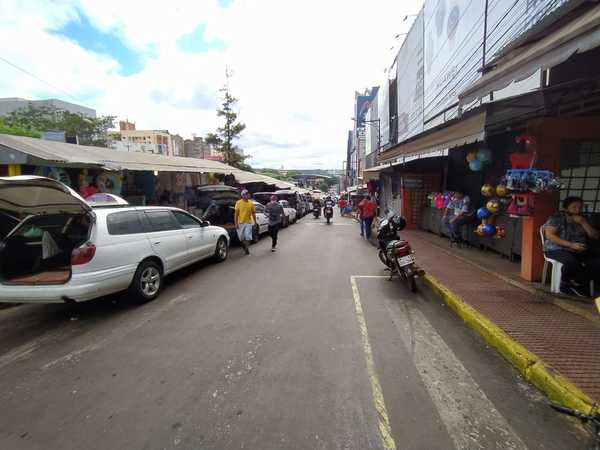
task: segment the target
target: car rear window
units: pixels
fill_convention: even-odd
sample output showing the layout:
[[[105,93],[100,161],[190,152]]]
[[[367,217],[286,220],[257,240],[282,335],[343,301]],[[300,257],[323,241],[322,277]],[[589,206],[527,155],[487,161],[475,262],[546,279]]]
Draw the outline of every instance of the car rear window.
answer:
[[[122,235],[142,233],[145,231],[139,218],[137,211],[123,211],[125,212],[112,213],[107,216],[107,227],[110,235]]]
[[[151,231],[164,231],[181,229],[181,227],[172,214],[168,211],[146,211],[145,214],[149,221]]]

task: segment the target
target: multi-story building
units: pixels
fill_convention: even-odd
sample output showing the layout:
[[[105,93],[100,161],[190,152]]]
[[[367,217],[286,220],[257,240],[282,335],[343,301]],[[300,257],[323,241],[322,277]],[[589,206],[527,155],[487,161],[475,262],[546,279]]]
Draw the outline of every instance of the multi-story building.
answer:
[[[121,121],[119,134],[120,140],[113,140],[110,146],[114,149],[119,150],[152,153],[167,155],[173,155],[172,138],[167,130],[137,130],[134,123],[126,121]]]
[[[193,136],[193,139],[186,139],[184,143],[184,152],[186,157],[191,157],[200,159],[204,159],[210,155],[210,145],[204,141],[202,137]]]
[[[185,156],[190,157],[220,161],[223,161],[223,155],[217,151],[201,137],[193,136],[193,139],[186,139],[184,144],[185,148]]]
[[[185,156],[184,139],[180,135],[176,134],[175,135],[171,135],[171,143],[172,155],[175,156]]]
[[[96,111],[91,108],[57,99],[35,100],[30,100],[16,97],[14,98],[0,98],[0,116],[6,115],[18,110],[27,108],[30,104],[33,108],[40,107],[48,107],[66,111],[75,114],[81,114],[88,117],[95,118],[96,116]]]

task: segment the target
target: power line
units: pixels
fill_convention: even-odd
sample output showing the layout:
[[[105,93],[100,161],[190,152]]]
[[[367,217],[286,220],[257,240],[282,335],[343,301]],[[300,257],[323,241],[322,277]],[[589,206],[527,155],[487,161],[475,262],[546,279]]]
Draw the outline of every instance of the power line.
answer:
[[[87,103],[79,99],[68,92],[67,91],[48,82],[39,77],[25,69],[15,64],[1,56],[0,55],[0,60],[13,67],[14,68],[43,83],[50,87],[56,91],[60,92],[77,101],[81,103]]]

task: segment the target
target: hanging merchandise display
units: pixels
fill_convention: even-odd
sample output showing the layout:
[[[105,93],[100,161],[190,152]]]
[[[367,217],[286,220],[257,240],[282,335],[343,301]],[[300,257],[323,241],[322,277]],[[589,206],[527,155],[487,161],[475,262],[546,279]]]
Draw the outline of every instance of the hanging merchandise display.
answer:
[[[501,239],[505,237],[506,235],[506,229],[503,227],[496,227],[496,231],[494,235],[493,236],[494,239]]]
[[[53,179],[62,183],[70,187],[71,187],[71,181],[68,173],[66,169],[62,168],[47,166],[39,167],[35,170],[35,175],[41,176]]]
[[[474,172],[482,171],[480,170],[483,168],[483,164],[480,160],[476,159],[469,162],[469,169]]]
[[[496,195],[499,197],[506,197],[509,193],[507,186],[503,184],[499,184],[496,188]]]
[[[454,192],[450,191],[443,193],[443,207],[446,208],[447,208],[451,201],[452,202],[453,201],[455,194]]]
[[[483,220],[489,218],[491,215],[491,213],[487,208],[483,207],[482,207],[477,210],[477,216],[478,218]]]
[[[467,162],[470,162],[477,159],[477,153],[475,152],[471,152],[467,154],[466,159]]]
[[[523,133],[515,138],[515,142],[518,146],[518,150],[510,155],[511,165],[513,169],[528,169],[534,167],[537,157],[537,147],[535,139],[531,136]]]
[[[484,184],[481,189],[481,194],[485,197],[492,197],[494,194],[494,187],[490,184]]]
[[[512,196],[512,200],[510,204],[507,209],[508,214],[513,217],[524,217],[531,216],[533,212],[533,194],[529,193],[517,193]]]
[[[121,195],[122,187],[122,176],[120,173],[112,172],[101,172],[96,178],[96,185],[99,191],[99,192],[113,194],[117,195]]]
[[[483,233],[484,235],[489,237],[493,236],[496,232],[497,229],[496,226],[490,223],[483,225]]]
[[[479,150],[476,154],[476,158],[480,161],[485,164],[491,163],[492,159],[492,153],[490,149],[484,148]]]
[[[493,199],[489,201],[488,201],[486,205],[487,211],[488,209],[491,214],[495,214],[500,211],[502,206],[499,200],[497,199]]]
[[[556,177],[553,172],[547,170],[535,169],[513,169],[507,171],[505,178],[508,190],[518,192],[531,192],[538,193],[553,190],[560,190],[560,182]]]

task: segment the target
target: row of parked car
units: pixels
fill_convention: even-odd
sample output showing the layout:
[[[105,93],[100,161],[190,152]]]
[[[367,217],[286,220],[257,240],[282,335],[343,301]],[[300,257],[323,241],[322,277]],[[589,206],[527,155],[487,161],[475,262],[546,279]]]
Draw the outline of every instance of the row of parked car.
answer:
[[[31,176],[0,178],[0,302],[43,303],[81,302],[124,290],[129,290],[129,298],[137,302],[147,302],[157,297],[161,289],[164,276],[198,261],[209,258],[218,263],[227,259],[231,241],[237,238],[233,224],[233,207],[240,197],[237,189],[226,186],[198,187],[196,201],[191,212],[167,206],[137,207],[109,194],[99,194],[85,200],[67,186],[53,179]],[[285,212],[284,226],[294,223],[310,210],[294,191],[278,191],[278,195]],[[268,231],[268,221],[264,206],[267,192],[255,197],[257,214],[256,239]]]
[[[195,192],[195,198],[190,205],[190,209],[194,215],[226,229],[232,239],[236,239],[236,235],[234,223],[234,205],[241,198],[239,190],[233,187],[220,185],[198,186]],[[289,190],[280,190],[273,192],[257,192],[252,196],[256,206],[258,224],[254,228],[254,240],[258,240],[260,236],[268,231],[268,220],[264,208],[274,193],[284,208],[283,226],[287,227],[306,215],[312,210],[312,196]]]

